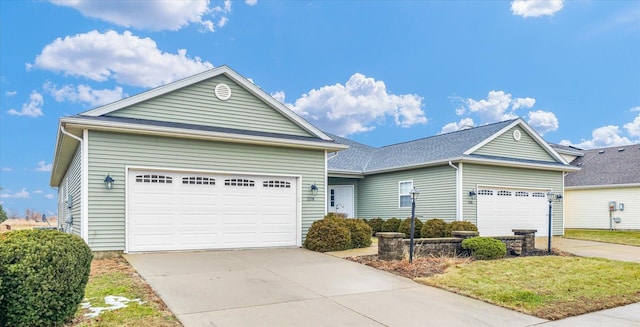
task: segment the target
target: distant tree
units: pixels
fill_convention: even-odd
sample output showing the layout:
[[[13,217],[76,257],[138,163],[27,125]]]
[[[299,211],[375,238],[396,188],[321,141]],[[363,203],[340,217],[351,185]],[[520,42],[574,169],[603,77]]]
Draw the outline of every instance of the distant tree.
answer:
[[[8,218],[6,213],[1,203],[0,205],[0,223],[1,223],[7,220]]]

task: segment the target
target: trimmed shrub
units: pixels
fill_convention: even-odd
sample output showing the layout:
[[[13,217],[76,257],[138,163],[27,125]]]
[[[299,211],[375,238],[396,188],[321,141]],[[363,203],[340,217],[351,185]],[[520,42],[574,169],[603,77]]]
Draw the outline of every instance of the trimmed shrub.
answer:
[[[489,260],[501,258],[506,255],[506,245],[502,242],[496,239],[488,237],[475,237],[473,238],[465,239],[462,243],[462,248],[470,251],[472,256],[477,259],[482,260]]]
[[[369,247],[372,243],[371,237],[372,235],[372,228],[367,224],[363,221],[358,219],[344,219],[343,222],[350,231],[351,248],[362,248]]]
[[[36,230],[19,230],[0,235],[0,274],[2,281],[0,292],[4,297],[0,303],[0,326],[44,326],[61,325],[73,318],[79,304],[82,300],[89,275],[91,262],[93,256],[90,249],[80,237],[58,231]]]
[[[403,220],[402,220],[398,228],[398,232],[405,233],[409,238],[411,234],[411,218],[407,218]],[[414,238],[420,238],[421,236],[421,230],[423,226],[423,224],[421,220],[417,218],[415,218],[414,225]]]
[[[349,249],[351,245],[351,234],[349,229],[345,225],[340,223],[336,217],[315,221],[309,229],[304,244],[305,248],[310,250],[319,252],[338,251]]]
[[[448,225],[443,219],[433,218],[435,219],[430,219],[426,221],[423,225],[421,229],[421,237],[426,238],[433,238],[446,237],[447,235]]]
[[[448,227],[447,235],[450,236],[452,231],[478,231],[478,229],[476,225],[468,221],[455,221],[451,223],[450,223]]]
[[[389,219],[388,219],[382,224],[381,231],[384,232],[397,232],[401,221],[400,219],[394,217]]]
[[[330,212],[323,218],[338,218],[345,219],[347,218],[347,214],[345,213]]]
[[[375,233],[383,231],[382,230],[382,225],[384,224],[384,220],[378,217],[379,218],[375,218],[367,220],[366,222],[372,229],[372,235],[375,235]]]

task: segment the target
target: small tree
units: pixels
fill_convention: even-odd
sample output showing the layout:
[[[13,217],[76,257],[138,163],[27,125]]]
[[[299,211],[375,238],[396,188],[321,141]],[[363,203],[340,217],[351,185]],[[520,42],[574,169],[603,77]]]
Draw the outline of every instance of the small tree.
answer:
[[[0,204],[0,223],[1,223],[7,220],[8,218],[6,213],[1,203]]]

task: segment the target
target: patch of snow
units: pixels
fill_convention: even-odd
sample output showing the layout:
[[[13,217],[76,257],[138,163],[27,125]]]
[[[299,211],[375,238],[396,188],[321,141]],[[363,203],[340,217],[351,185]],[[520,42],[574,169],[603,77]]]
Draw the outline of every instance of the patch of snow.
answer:
[[[92,307],[90,303],[85,298],[85,302],[80,303],[83,309],[87,309],[92,312],[85,314],[85,317],[93,318],[98,316],[104,311],[110,311],[119,309],[127,307],[127,303],[134,302],[140,304],[144,304],[145,302],[138,299],[129,299],[125,297],[119,296],[105,296],[104,301],[107,306],[105,307]]]

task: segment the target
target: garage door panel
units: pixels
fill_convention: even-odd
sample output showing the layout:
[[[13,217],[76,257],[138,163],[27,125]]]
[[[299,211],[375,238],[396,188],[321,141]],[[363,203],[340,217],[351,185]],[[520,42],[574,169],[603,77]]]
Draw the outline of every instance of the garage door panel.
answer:
[[[293,177],[252,176],[215,174],[199,174],[176,172],[150,172],[130,171],[128,193],[128,251],[137,251],[182,250],[296,245],[299,225],[297,179]]]
[[[514,189],[494,187],[490,188],[485,188],[479,187],[477,199],[477,224],[481,235],[486,236],[495,236],[512,235],[512,229],[538,229],[538,236],[546,236],[547,216],[547,202],[543,192],[533,189],[528,190],[524,189]]]

